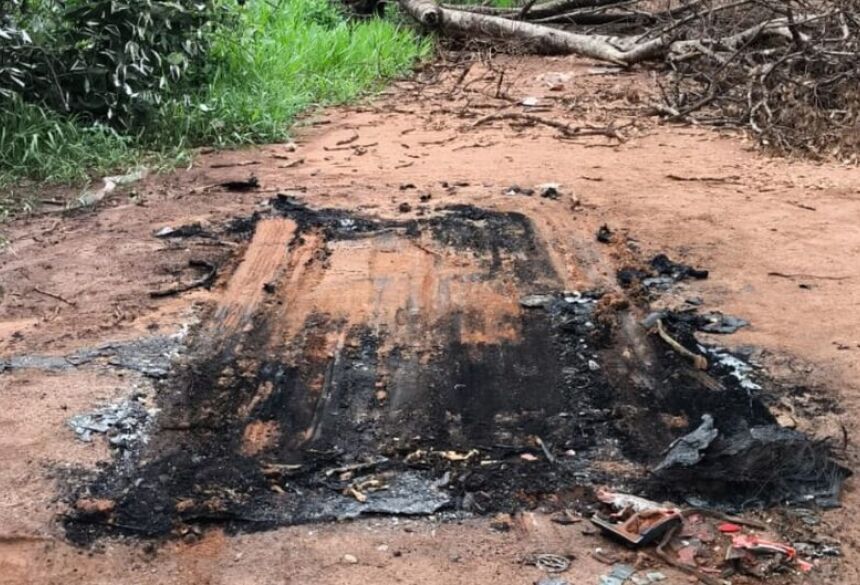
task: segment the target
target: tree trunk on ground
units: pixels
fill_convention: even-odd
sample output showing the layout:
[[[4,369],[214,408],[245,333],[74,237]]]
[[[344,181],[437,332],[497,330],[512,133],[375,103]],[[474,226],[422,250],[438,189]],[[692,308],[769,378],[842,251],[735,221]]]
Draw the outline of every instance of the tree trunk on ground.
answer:
[[[441,31],[445,34],[475,38],[488,38],[525,43],[538,52],[550,54],[576,54],[622,65],[628,65],[664,55],[668,43],[661,37],[641,44],[634,44],[629,50],[622,50],[610,42],[611,37],[599,35],[573,33],[545,26],[494,16],[444,8],[430,0],[400,0],[401,7],[422,25]]]
[[[551,0],[534,4],[528,11],[529,17],[535,19],[544,18],[584,8],[594,8],[621,3],[625,0]],[[444,5],[445,8],[510,18],[515,18],[521,13],[521,8],[501,8],[490,6],[467,6],[452,6]]]
[[[702,46],[704,39],[673,41],[669,33],[658,33],[650,40],[642,41],[643,36],[611,36],[594,33],[590,34],[574,33],[544,25],[485,14],[442,7],[432,0],[398,0],[406,12],[423,25],[448,35],[470,38],[482,38],[523,43],[536,52],[551,54],[575,54],[627,66],[648,60],[665,58],[670,52],[679,53]],[[716,42],[732,50],[757,38],[772,37],[782,37],[783,41],[791,41],[793,37],[786,17],[779,17],[759,23],[735,34],[716,39],[707,39],[712,44]],[[581,0],[556,0],[548,4],[561,5],[565,2],[581,2]],[[606,0],[588,0],[593,3]]]

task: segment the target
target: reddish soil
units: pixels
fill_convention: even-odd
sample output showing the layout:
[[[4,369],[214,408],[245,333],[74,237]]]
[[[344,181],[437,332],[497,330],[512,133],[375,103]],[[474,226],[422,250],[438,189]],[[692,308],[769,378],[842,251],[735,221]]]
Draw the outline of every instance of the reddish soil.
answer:
[[[170,242],[152,237],[155,230],[197,222],[213,227],[252,213],[277,192],[297,194],[310,206],[341,208],[389,219],[421,218],[421,207],[465,203],[492,210],[522,212],[534,222],[565,288],[616,286],[612,266],[624,262],[626,251],[618,246],[611,264],[594,254],[593,235],[603,223],[636,241],[644,257],[660,252],[711,271],[710,279],[682,285],[677,295],[702,297],[707,307],[746,318],[753,324],[719,343],[762,347],[771,375],[837,400],[842,414],[819,413],[786,402],[781,420],[820,437],[849,438],[848,460],[855,463],[860,393],[860,174],[855,167],[767,158],[737,132],[660,125],[643,113],[650,94],[644,73],[616,73],[579,59],[498,58],[490,67],[478,63],[460,80],[460,69],[432,67],[367,104],[322,112],[303,129],[295,144],[200,155],[192,168],[150,178],[91,210],[18,219],[3,228],[9,243],[0,256],[0,356],[34,353],[55,355],[148,332],[174,333],[205,309],[220,311],[219,327],[240,332],[265,295],[257,284],[287,273],[289,306],[275,336],[293,335],[307,315],[321,312],[364,322],[399,323],[398,302],[414,298],[414,310],[431,317],[446,308],[428,290],[439,290],[439,281],[457,282],[474,268],[468,259],[448,258],[437,271],[432,249],[381,238],[368,245],[337,241],[325,272],[313,272],[311,238],[286,258],[272,253],[291,239],[294,226],[289,220],[263,220],[248,247],[202,240]],[[544,574],[520,561],[531,552],[571,553],[577,557],[563,577],[571,583],[594,583],[608,568],[589,555],[596,548],[620,550],[583,530],[583,523],[560,527],[538,512],[516,516],[508,532],[492,530],[488,518],[444,523],[433,519],[368,519],[346,523],[300,526],[232,537],[213,529],[198,539],[173,539],[164,544],[117,540],[100,541],[93,550],[74,547],[64,539],[60,515],[66,512],[56,480],[75,467],[90,468],[110,457],[103,440],[81,443],[64,422],[71,416],[125,396],[138,379],[119,370],[77,368],[53,372],[22,370],[0,373],[4,409],[0,421],[0,583],[220,583],[531,583]],[[841,510],[824,513],[820,531],[841,541],[844,558],[809,575],[805,583],[860,583],[855,515],[860,509],[860,496],[848,480]],[[449,304],[480,307],[485,321],[463,331],[464,343],[515,338],[506,317],[519,311],[515,289],[468,287],[450,292]],[[577,125],[614,126],[625,141],[600,135],[561,139],[551,126],[516,127],[516,119],[474,123],[492,112],[523,112],[520,100],[537,96],[536,116]],[[187,279],[188,260],[203,258],[225,261],[216,285],[160,300],[148,294]],[[546,182],[561,184],[558,200],[503,194],[514,184],[527,189]],[[262,425],[245,428],[247,453],[263,450],[279,431]],[[227,192],[216,184],[255,174],[262,188],[245,193]],[[421,342],[405,324],[396,333],[399,343]],[[321,340],[318,351],[330,352],[342,339]],[[666,570],[671,583],[687,583],[690,577]]]

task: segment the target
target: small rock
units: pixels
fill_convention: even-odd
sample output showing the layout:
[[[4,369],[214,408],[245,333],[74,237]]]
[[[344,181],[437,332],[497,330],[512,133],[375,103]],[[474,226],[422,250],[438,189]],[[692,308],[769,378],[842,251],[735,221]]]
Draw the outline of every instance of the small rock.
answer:
[[[520,455],[521,459],[528,462],[533,462],[538,461],[538,457],[530,453],[524,453]]]
[[[640,325],[645,329],[648,330],[656,327],[658,321],[666,317],[666,311],[655,311],[648,314],[645,318],[640,321]]]
[[[412,183],[404,183],[399,186],[399,190],[403,190],[416,189],[416,185]]]
[[[342,558],[343,562],[349,564],[357,564],[358,562],[358,558],[353,555],[349,554],[345,554]]]
[[[600,369],[600,365],[594,360],[588,360],[588,366],[589,370],[594,371],[596,371]]]
[[[406,213],[410,212],[412,208],[410,204],[407,202],[403,202],[398,206],[398,210],[402,213]]]
[[[749,325],[748,321],[731,316],[715,312],[703,316],[703,323],[700,323],[697,328],[702,331],[709,333],[726,334],[730,334],[735,332],[739,329]]]
[[[541,197],[555,200],[560,197],[560,185],[557,183],[543,183],[545,184],[537,185],[537,189]]]
[[[377,548],[377,550],[381,552],[385,552],[389,550],[389,546],[386,544],[380,544]]]
[[[613,233],[607,224],[603,224],[597,231],[596,238],[598,242],[606,244],[611,243],[612,239]]]
[[[539,99],[533,96],[529,96],[522,99],[520,103],[524,106],[529,107],[535,107],[539,105]]]
[[[528,295],[520,298],[520,305],[527,308],[537,308],[544,307],[551,303],[554,299],[554,296],[549,294],[537,294],[533,295]]]
[[[532,189],[522,188],[518,185],[512,185],[503,193],[506,195],[511,195],[509,196],[518,195],[530,196],[534,194],[534,190]]]

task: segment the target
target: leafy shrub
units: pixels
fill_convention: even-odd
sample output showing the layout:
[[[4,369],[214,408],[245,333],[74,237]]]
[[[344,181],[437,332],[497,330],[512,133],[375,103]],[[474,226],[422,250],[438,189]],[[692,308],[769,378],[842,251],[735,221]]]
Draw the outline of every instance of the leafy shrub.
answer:
[[[310,108],[347,101],[375,88],[386,79],[404,72],[431,47],[410,29],[384,19],[351,20],[340,8],[339,0],[248,0],[243,7],[235,0],[160,1],[102,0],[0,0],[0,192],[25,178],[37,181],[83,181],[93,174],[115,173],[125,165],[170,163],[184,156],[184,148],[202,145],[229,145],[286,139],[296,116]],[[10,198],[0,199],[0,220]],[[28,188],[26,180],[17,191]]]
[[[29,102],[40,104],[59,112],[81,115],[127,130],[142,126],[162,101],[188,73],[195,71],[205,60],[211,32],[221,18],[220,4],[214,0],[43,0],[27,2],[20,0],[0,0],[0,13],[4,14],[0,27],[0,36],[5,41],[0,46],[0,93],[8,98],[14,92]]]

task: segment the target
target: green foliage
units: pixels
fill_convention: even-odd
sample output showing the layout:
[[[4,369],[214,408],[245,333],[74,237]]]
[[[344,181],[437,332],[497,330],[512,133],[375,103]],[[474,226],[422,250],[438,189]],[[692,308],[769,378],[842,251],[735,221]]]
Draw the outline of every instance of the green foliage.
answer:
[[[211,66],[206,72],[207,85],[191,100],[175,100],[165,112],[164,123],[152,133],[158,142],[223,145],[284,139],[297,114],[310,107],[342,103],[378,86],[380,82],[407,71],[416,60],[429,52],[429,43],[418,39],[412,31],[386,20],[372,19],[356,23],[347,22],[343,14],[326,0],[282,0],[277,6],[266,2],[252,2],[238,15],[236,24],[213,41]]]
[[[34,188],[20,181],[24,178],[40,181],[84,182],[90,172],[103,173],[133,161],[140,153],[132,146],[130,139],[121,137],[113,130],[104,126],[88,126],[75,119],[69,119],[32,104],[25,104],[17,97],[6,100],[0,112],[0,222],[14,212],[29,209]]]
[[[10,8],[16,8],[19,0],[0,0],[0,99],[13,97],[16,93],[26,89],[29,76],[26,61],[20,64],[18,58],[26,48],[32,45],[32,40],[27,31],[19,27],[15,14]]]
[[[8,183],[12,177],[25,175],[37,180],[62,181],[80,181],[87,178],[89,172],[109,171],[132,157],[137,153],[130,138],[121,136],[114,130],[102,125],[88,125],[79,120],[58,115],[36,105],[23,103],[20,98],[12,98],[5,103],[5,107],[0,112],[0,184]]]
[[[163,1],[147,0],[27,0],[0,0],[0,187],[7,189],[7,202],[0,201],[0,217],[8,203],[8,187],[23,178],[39,181],[83,181],[94,174],[109,174],[139,163],[142,158],[176,157],[180,149],[202,145],[229,145],[285,139],[297,115],[309,108],[345,102],[379,86],[382,81],[402,73],[430,50],[430,44],[391,20],[371,19],[351,23],[337,5],[327,0],[249,0],[243,8],[234,0]]]
[[[39,104],[59,112],[83,116],[131,131],[146,122],[163,99],[175,91],[182,76],[205,61],[211,30],[215,27],[221,13],[211,0],[44,0],[26,3],[20,0],[0,0],[4,7],[4,22],[0,23],[0,37],[7,41],[0,45],[0,91],[7,97],[15,91],[29,102]]]

